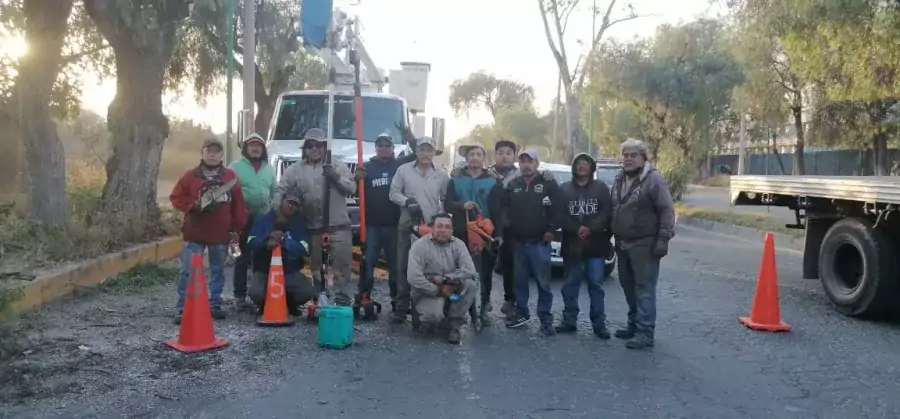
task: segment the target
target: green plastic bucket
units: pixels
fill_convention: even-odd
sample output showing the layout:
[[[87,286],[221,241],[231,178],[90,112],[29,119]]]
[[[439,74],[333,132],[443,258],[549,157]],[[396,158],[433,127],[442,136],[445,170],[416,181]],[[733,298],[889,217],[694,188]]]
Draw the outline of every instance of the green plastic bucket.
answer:
[[[318,341],[320,346],[332,349],[343,349],[349,347],[353,342],[353,322],[354,318],[352,308],[348,306],[323,306],[319,314]]]

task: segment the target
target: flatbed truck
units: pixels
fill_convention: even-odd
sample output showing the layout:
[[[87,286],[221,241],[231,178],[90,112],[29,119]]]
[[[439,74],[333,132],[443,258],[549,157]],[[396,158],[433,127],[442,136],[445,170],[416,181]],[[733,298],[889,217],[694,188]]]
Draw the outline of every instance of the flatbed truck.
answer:
[[[878,176],[764,176],[745,175],[730,177],[730,199],[732,205],[746,205],[787,207],[795,212],[796,222],[785,227],[805,230],[803,253],[803,279],[820,279],[827,296],[839,312],[852,316],[877,316],[892,315],[900,312],[900,213],[900,177]]]

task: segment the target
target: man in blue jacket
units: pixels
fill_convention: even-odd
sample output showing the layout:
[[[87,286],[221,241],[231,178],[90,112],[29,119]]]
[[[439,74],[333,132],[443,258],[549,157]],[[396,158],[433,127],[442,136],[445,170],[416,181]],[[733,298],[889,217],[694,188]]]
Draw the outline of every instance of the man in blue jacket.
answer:
[[[358,285],[358,293],[355,299],[355,304],[360,305],[363,295],[370,296],[374,285],[374,268],[378,262],[381,251],[385,253],[389,274],[389,285],[392,307],[397,291],[397,277],[399,270],[397,263],[397,232],[400,214],[400,208],[389,199],[390,186],[398,167],[402,164],[415,160],[417,156],[413,153],[399,158],[395,158],[394,149],[395,145],[391,136],[383,132],[375,139],[376,155],[356,170],[356,180],[363,180],[365,194],[366,234],[365,261]]]
[[[259,216],[255,221],[249,235],[249,246],[252,253],[253,275],[249,285],[249,296],[261,312],[264,306],[272,254],[275,247],[281,246],[286,296],[289,313],[295,316],[299,315],[299,307],[314,297],[317,293],[311,279],[301,273],[308,250],[308,236],[305,218],[298,211],[301,201],[295,197],[286,197],[281,203],[278,209],[271,210]]]

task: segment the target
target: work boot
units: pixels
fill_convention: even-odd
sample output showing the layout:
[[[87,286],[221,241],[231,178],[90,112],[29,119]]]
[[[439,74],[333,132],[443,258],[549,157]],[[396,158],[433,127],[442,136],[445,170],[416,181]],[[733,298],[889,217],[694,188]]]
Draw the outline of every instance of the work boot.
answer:
[[[577,326],[573,324],[565,323],[560,323],[559,325],[555,326],[555,331],[559,333],[564,333],[566,334],[571,333],[575,333],[577,330]]]
[[[553,323],[546,323],[542,322],[540,327],[542,331],[545,335],[550,336],[556,335],[556,331],[552,324]]]
[[[226,313],[220,308],[212,308],[210,311],[212,318],[218,320],[222,320],[226,318]]]
[[[182,313],[179,312],[174,318],[173,320],[173,324],[178,325],[180,325],[182,321]]]
[[[451,328],[448,332],[448,334],[447,341],[452,344],[459,344],[461,339],[461,337],[460,330],[456,328]]]
[[[611,338],[610,332],[609,332],[608,328],[604,325],[602,326],[596,326],[593,328],[593,332],[598,338],[606,340]]]
[[[636,327],[633,323],[629,323],[625,328],[622,328],[615,331],[615,337],[621,339],[630,339],[634,338],[636,331]]]
[[[293,307],[289,307],[288,310],[289,315],[294,317],[298,317],[302,316],[302,313],[299,306],[295,306]]]
[[[642,349],[646,349],[654,346],[654,342],[653,338],[645,335],[635,335],[633,339],[625,343],[626,348],[638,350]]]
[[[348,295],[341,293],[339,293],[334,297],[333,302],[336,306],[352,306],[353,302],[353,301]]]
[[[492,303],[490,301],[486,301],[482,306],[481,311],[484,313],[490,313],[493,309]]]
[[[234,306],[236,311],[241,312],[248,311],[251,305],[248,302],[246,296],[240,296],[236,295],[234,298]]]

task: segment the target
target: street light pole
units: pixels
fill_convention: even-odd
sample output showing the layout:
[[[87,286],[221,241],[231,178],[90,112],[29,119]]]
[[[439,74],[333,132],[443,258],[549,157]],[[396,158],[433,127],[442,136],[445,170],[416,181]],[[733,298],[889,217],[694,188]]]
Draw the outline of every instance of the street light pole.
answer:
[[[226,95],[227,99],[226,108],[226,162],[229,163],[232,161],[234,142],[233,144],[232,118],[234,117],[233,112],[233,84],[234,62],[234,41],[235,35],[234,30],[235,0],[228,0],[227,5],[226,16],[227,44],[225,56],[226,62],[226,78],[227,82]]]
[[[255,28],[256,0],[244,0],[244,27],[242,39],[243,39],[243,107],[247,112],[245,123],[245,132],[255,132],[254,122],[255,88]]]

